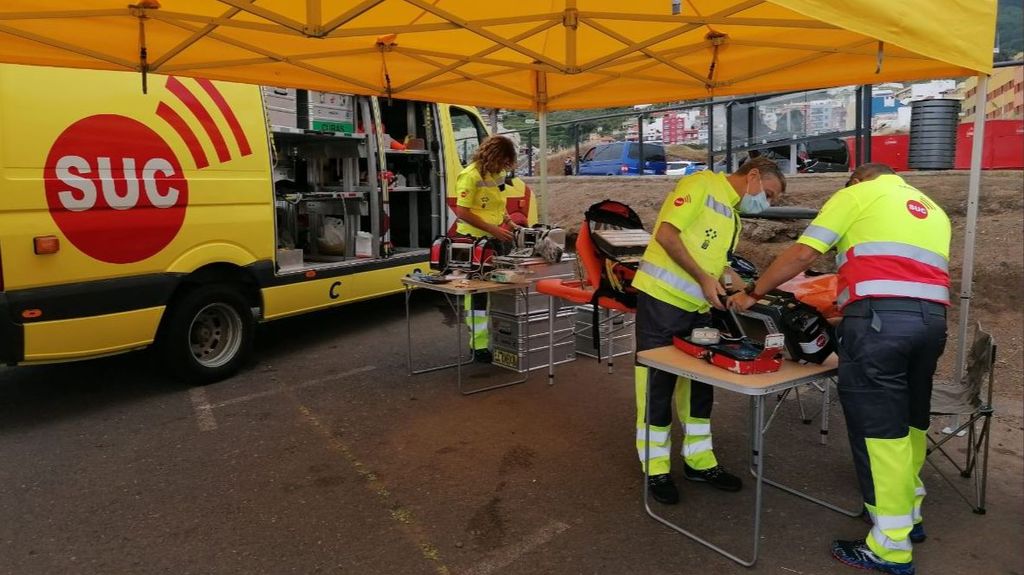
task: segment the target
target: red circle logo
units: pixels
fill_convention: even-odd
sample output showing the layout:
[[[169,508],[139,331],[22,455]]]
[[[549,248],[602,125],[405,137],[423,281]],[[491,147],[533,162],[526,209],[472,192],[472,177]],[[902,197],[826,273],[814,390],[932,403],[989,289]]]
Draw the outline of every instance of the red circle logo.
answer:
[[[104,262],[121,264],[141,261],[156,254],[172,241],[182,226],[188,201],[188,185],[179,162],[169,145],[154,131],[137,120],[117,115],[95,115],[77,121],[64,130],[51,147],[44,170],[46,200],[52,218],[71,243],[87,255]]]
[[[926,206],[920,202],[915,200],[909,200],[906,204],[906,208],[910,214],[919,219],[924,219],[928,217],[928,210]]]
[[[828,341],[828,337],[826,333],[822,333],[815,339],[815,344],[820,348],[824,348]]]

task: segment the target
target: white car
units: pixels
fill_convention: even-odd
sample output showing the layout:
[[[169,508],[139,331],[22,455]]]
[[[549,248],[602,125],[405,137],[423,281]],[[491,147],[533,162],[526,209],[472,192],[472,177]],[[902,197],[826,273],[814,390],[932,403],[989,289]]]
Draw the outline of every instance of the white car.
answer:
[[[670,175],[683,176],[707,169],[706,163],[692,161],[681,160],[677,161],[667,161],[666,175]]]

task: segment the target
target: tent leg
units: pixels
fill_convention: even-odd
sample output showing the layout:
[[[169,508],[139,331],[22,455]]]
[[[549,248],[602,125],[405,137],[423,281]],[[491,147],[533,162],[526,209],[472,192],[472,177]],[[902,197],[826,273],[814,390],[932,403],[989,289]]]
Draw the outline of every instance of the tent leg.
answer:
[[[539,192],[541,199],[540,221],[543,223],[549,223],[548,178],[548,159],[547,128],[548,119],[546,110],[539,111],[540,135],[539,140],[540,154],[539,174],[540,178],[540,188]]]
[[[955,381],[960,382],[963,376],[965,356],[968,337],[969,311],[972,290],[975,243],[985,125],[985,110],[987,106],[987,93],[988,75],[978,75],[974,130],[969,180],[969,189],[966,226],[964,240],[964,252],[961,278],[959,320],[957,336],[957,354],[955,358]]]

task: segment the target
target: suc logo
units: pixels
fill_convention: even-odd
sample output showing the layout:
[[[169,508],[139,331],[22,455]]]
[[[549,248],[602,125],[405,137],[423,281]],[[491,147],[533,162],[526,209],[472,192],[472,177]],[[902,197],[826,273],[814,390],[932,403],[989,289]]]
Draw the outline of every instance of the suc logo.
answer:
[[[906,208],[910,214],[919,219],[924,219],[928,217],[928,210],[926,206],[920,202],[915,200],[909,200],[906,204]]]
[[[157,133],[137,120],[119,115],[103,114],[84,118],[68,126],[56,140],[50,150],[45,166],[45,190],[48,207],[55,222],[71,243],[86,254],[100,261],[119,264],[136,262],[155,255],[172,241],[182,226],[188,201],[188,185],[179,162],[171,148]]]
[[[100,261],[120,264],[137,262],[153,256],[166,247],[180,232],[188,203],[188,184],[180,163],[168,143],[148,126],[134,119],[114,114],[100,114],[87,117],[68,126],[56,139],[49,152],[44,171],[46,199],[51,216],[70,242],[84,253]],[[176,98],[204,130],[220,164],[232,161],[232,153],[211,112],[190,88],[172,75],[164,82],[168,93]],[[210,167],[210,158],[197,136],[182,116],[164,101],[159,101],[155,114],[178,134],[188,150],[196,170]],[[223,95],[210,80],[199,79],[194,82],[206,94],[232,134],[240,156],[252,155],[252,149],[238,119]]]

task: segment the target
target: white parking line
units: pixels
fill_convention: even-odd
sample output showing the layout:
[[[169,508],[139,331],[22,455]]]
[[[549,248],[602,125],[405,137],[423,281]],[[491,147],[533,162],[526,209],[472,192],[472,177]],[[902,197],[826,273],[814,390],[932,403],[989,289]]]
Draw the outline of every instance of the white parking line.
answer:
[[[350,376],[375,370],[376,366],[365,366],[358,368],[324,377],[314,379],[290,386],[280,386],[279,388],[255,393],[225,400],[211,405],[210,408],[218,408],[230,405],[247,402],[256,399],[279,394],[285,391],[302,389],[335,381],[346,378]]]
[[[212,406],[209,404],[205,388],[203,387],[194,387],[189,390],[189,395],[196,414],[197,423],[200,431],[211,431],[217,429],[217,423],[212,410]]]
[[[523,555],[537,547],[551,541],[555,536],[568,529],[569,525],[555,520],[524,539],[465,571],[462,575],[488,575],[515,562]]]

